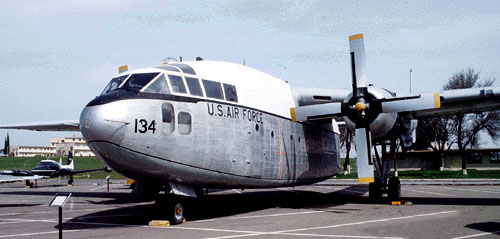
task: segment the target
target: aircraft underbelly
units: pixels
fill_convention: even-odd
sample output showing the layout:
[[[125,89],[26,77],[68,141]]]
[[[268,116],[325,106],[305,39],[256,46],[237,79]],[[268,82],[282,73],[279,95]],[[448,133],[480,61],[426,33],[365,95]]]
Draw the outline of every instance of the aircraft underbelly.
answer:
[[[323,180],[338,173],[338,135],[317,125],[310,125],[292,122],[288,119],[250,108],[224,103],[200,101],[196,103],[176,102],[168,102],[156,100],[150,100],[146,102],[137,102],[137,106],[128,106],[135,110],[134,118],[127,120],[133,123],[121,128],[124,132],[117,133],[121,136],[117,142],[96,141],[89,144],[109,166],[128,177],[151,181],[174,181],[188,184],[207,185],[222,187],[266,187],[287,186],[308,183]],[[139,132],[135,122],[145,120],[145,129],[139,123]],[[324,124],[331,127],[331,121]],[[172,115],[165,116],[165,111]],[[152,121],[155,125],[150,127]]]

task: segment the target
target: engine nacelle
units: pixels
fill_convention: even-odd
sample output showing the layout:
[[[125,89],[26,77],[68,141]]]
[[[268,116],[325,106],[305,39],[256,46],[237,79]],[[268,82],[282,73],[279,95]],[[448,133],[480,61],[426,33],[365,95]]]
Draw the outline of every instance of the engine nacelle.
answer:
[[[374,139],[381,137],[388,133],[394,126],[396,122],[397,117],[397,113],[377,113],[377,115],[370,115],[369,118],[373,118],[369,124],[371,133],[371,137]],[[395,96],[390,92],[384,89],[372,87],[367,88],[369,98],[381,99],[386,98],[391,98]],[[349,128],[354,131],[355,127],[355,123],[347,116],[343,116],[344,120]],[[348,103],[352,98],[352,93],[345,98],[344,103]]]

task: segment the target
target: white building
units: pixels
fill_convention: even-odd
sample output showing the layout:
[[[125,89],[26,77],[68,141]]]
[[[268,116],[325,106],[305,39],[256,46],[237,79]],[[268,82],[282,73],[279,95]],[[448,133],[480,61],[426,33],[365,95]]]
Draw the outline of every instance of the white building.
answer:
[[[54,147],[46,146],[11,146],[9,151],[10,155],[10,156],[19,157],[31,157],[38,156],[47,157],[51,157],[55,156],[55,149]]]
[[[71,137],[65,137],[51,138],[51,146],[10,146],[10,155],[16,157],[31,157],[38,156],[47,157],[62,156],[66,156],[71,148],[73,148],[73,156],[96,156],[90,149],[87,145],[85,139],[80,135],[74,135]]]
[[[86,143],[85,139],[80,135],[74,135],[71,137],[67,137],[51,138],[51,147],[55,147],[55,151],[56,155],[58,155],[67,156],[67,152],[69,152],[70,148],[73,147],[73,155],[76,156],[95,156],[95,155],[90,149]]]

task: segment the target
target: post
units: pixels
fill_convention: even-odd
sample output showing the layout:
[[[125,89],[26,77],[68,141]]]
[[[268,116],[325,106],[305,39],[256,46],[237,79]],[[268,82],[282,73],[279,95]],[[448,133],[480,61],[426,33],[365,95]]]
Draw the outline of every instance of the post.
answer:
[[[58,206],[59,216],[59,239],[62,239],[63,237],[63,230],[62,215],[62,206],[60,206],[59,208]]]
[[[71,193],[59,193],[55,195],[55,196],[49,204],[49,207],[58,207],[59,217],[59,238],[61,239],[63,238],[62,234],[63,232],[62,209],[65,204],[70,197],[71,195]]]
[[[107,192],[109,192],[109,186],[110,180],[110,176],[109,174],[106,178],[107,184]]]

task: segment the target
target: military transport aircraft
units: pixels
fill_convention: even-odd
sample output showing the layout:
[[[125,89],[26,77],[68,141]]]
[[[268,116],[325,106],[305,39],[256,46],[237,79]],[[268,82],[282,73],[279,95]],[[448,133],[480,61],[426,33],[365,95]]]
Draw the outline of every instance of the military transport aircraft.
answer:
[[[68,159],[67,165],[62,164],[62,163],[47,159],[48,160],[41,160],[31,171],[25,170],[4,170],[0,171],[0,175],[9,175],[14,177],[0,178],[0,182],[25,181],[27,186],[32,187],[32,181],[43,178],[50,177],[69,176],[68,185],[72,185],[73,181],[73,175],[91,172],[100,171],[104,171],[109,173],[112,171],[107,167],[100,169],[74,170],[74,159]]]
[[[331,178],[339,172],[339,129],[334,117],[342,116],[345,123],[355,134],[359,182],[370,183],[369,196],[381,197],[384,191],[394,198],[400,196],[400,184],[398,178],[391,178],[387,184],[388,171],[380,170],[380,160],[372,160],[372,143],[384,142],[392,135],[410,135],[414,128],[413,120],[424,117],[500,109],[500,88],[485,88],[445,91],[438,93],[407,95],[403,96],[368,84],[365,72],[365,56],[363,34],[350,36],[350,54],[352,73],[352,90],[296,88],[277,78],[246,66],[216,61],[172,62],[146,68],[123,72],[113,78],[98,97],[90,101],[81,114],[79,121],[70,122],[1,127],[6,128],[41,130],[80,130],[94,153],[104,162],[119,173],[138,181],[135,191],[154,191],[165,190],[169,196],[167,214],[174,224],[182,222],[184,215],[183,198],[201,196],[204,188],[262,188],[283,187],[310,184]],[[382,180],[374,179],[374,164]]]

